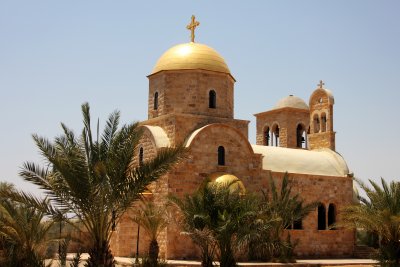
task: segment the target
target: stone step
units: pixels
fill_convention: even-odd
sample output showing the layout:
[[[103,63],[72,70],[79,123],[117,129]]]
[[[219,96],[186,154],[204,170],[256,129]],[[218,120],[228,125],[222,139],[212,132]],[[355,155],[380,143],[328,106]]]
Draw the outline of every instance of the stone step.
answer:
[[[376,249],[372,248],[373,247],[363,246],[356,246],[354,250],[354,257],[357,258],[370,258],[376,253]]]

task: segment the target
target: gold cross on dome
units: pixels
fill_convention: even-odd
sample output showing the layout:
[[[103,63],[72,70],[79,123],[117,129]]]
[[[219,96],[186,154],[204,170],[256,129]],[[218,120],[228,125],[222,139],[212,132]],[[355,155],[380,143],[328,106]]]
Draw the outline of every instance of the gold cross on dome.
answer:
[[[320,89],[321,88],[322,89],[325,84],[321,79],[318,85]]]
[[[187,28],[187,29],[191,31],[191,42],[194,42],[195,36],[195,31],[196,27],[200,25],[200,23],[199,22],[195,20],[195,16],[193,14],[191,18],[191,23],[185,27]]]

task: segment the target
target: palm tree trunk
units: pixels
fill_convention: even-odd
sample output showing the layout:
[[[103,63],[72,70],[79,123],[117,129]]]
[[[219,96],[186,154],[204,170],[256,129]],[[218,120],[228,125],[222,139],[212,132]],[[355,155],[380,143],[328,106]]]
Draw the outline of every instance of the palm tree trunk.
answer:
[[[159,246],[157,241],[156,239],[152,239],[149,246],[149,256],[150,260],[152,263],[156,263],[158,259],[159,250]]]
[[[221,253],[220,262],[220,267],[230,267],[237,266],[236,263],[230,244],[229,243],[227,244],[222,245],[220,253]]]
[[[110,249],[109,244],[106,240],[101,243],[97,243],[90,249],[89,254],[89,258],[86,266],[89,267],[115,267],[115,261]]]

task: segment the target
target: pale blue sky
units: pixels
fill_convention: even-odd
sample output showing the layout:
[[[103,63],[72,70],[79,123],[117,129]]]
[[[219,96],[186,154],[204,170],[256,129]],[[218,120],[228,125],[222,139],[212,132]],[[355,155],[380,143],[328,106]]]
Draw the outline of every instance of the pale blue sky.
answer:
[[[201,24],[196,34],[196,41],[213,47],[224,57],[237,81],[235,88],[235,118],[250,120],[250,142],[255,143],[255,121],[252,114],[270,109],[281,98],[291,94],[302,97],[306,102],[321,78],[335,95],[334,127],[337,132],[337,151],[342,154],[356,176],[364,179],[384,177],[388,179],[399,179],[400,167],[400,125],[399,121],[400,77],[400,1],[339,0],[335,1],[188,1],[64,1],[0,0],[0,112],[2,116],[0,146],[0,180],[13,182],[25,189],[34,188],[23,184],[17,173],[24,160],[42,162],[30,135],[36,133],[51,138],[61,133],[59,123],[64,122],[78,132],[82,128],[80,106],[86,100],[91,104],[93,117],[103,122],[112,110],[120,109],[123,122],[147,119],[147,76],[163,52],[173,45],[189,41],[189,33],[185,28],[194,13]]]

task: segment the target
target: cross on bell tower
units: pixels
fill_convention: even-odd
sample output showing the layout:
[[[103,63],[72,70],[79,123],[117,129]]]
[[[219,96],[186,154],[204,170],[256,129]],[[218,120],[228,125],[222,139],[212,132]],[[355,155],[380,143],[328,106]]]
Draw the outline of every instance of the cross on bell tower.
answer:
[[[326,84],[322,81],[324,80],[320,80],[319,85],[318,83],[319,88],[323,89],[323,86]]]
[[[191,42],[194,42],[195,36],[195,32],[196,26],[197,28],[200,24],[201,23],[195,20],[195,16],[193,14],[191,18],[191,23],[185,27],[187,28],[187,29],[191,31]]]

